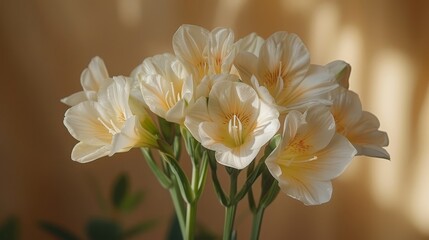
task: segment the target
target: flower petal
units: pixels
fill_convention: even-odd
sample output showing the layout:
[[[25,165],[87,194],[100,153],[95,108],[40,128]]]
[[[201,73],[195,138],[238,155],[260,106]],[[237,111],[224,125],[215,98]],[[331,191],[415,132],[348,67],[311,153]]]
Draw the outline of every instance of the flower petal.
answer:
[[[259,56],[259,53],[262,46],[265,40],[261,37],[259,36],[255,33],[252,33],[239,40],[234,44],[239,51],[242,52],[248,52],[254,54],[255,56]]]
[[[100,89],[98,96],[98,101],[104,109],[99,113],[107,120],[113,120],[116,124],[116,117],[120,117],[125,119],[129,118],[132,114],[129,104],[130,88],[129,81],[126,77],[120,76],[113,78],[113,83],[109,85],[105,88]],[[110,117],[112,116],[117,116],[114,118]]]
[[[305,143],[310,146],[308,150],[315,152],[320,150],[326,147],[330,142],[336,131],[335,124],[335,120],[330,112],[328,107],[321,105],[312,107],[306,111],[306,120],[307,124],[302,125],[298,131],[301,139],[305,139]]]
[[[390,159],[390,154],[382,147],[388,146],[389,142],[388,136],[386,132],[380,131],[378,129],[380,124],[376,116],[371,113],[363,111],[361,118],[358,123],[352,126],[349,130],[346,136],[350,141],[354,145],[358,151],[358,155],[362,155],[381,158]]]
[[[285,91],[279,96],[276,99],[277,104],[284,107],[284,111],[301,108],[304,106],[314,104],[314,103],[319,104],[331,105],[331,102],[328,97],[328,93],[332,91],[338,87],[334,80],[333,75],[329,72],[323,66],[311,65],[304,79],[298,84],[288,89],[288,91]]]
[[[256,73],[258,60],[256,56],[254,54],[247,52],[240,52],[236,57],[234,61],[234,65],[237,69],[243,82],[247,83],[247,84],[251,85],[251,77]]]
[[[234,33],[231,29],[225,28],[215,28],[209,35],[209,54],[208,62],[212,73],[229,73],[232,65],[232,61],[233,61],[237,51],[232,47],[234,42]]]
[[[208,112],[212,120],[218,122],[224,122],[229,114],[241,114],[247,117],[249,123],[253,123],[256,119],[257,115],[253,113],[259,108],[259,100],[255,90],[251,87],[245,84],[238,82],[223,82],[221,83],[215,83],[212,88],[209,95],[208,106]]]
[[[306,162],[302,163],[297,163],[302,170],[301,172],[307,179],[311,179],[317,181],[327,181],[337,177],[344,171],[351,161],[356,154],[356,150],[350,142],[344,137],[338,134],[335,134],[328,146],[320,152],[316,154],[317,158],[313,161]]]
[[[101,87],[105,85],[104,81],[109,78],[109,76],[105,65],[103,60],[99,57],[97,56],[93,58],[89,64],[88,68],[83,71],[81,75],[81,84],[84,90],[87,91],[93,91],[97,92],[100,88]]]
[[[231,167],[237,169],[243,169],[249,165],[254,159],[258,153],[260,149],[252,149],[248,146],[240,146],[229,151],[223,152],[216,152],[215,155],[217,162],[225,166]]]
[[[110,146],[106,145],[92,145],[81,142],[80,142],[75,145],[75,146],[72,151],[71,156],[72,160],[82,163],[86,163],[97,159],[108,155],[110,151]]]
[[[136,130],[136,125],[139,124],[138,120],[136,116],[132,116],[126,120],[122,128],[121,127],[121,132],[114,135],[112,141],[112,146],[109,155],[110,156],[118,152],[125,152],[136,146],[136,144],[140,141],[139,136]]]
[[[100,115],[98,109],[98,103],[90,101],[86,101],[72,107],[66,111],[64,119],[64,124],[72,136],[78,140],[86,143],[92,145],[99,145],[110,144],[112,136],[100,120]]]
[[[284,32],[276,32],[269,37],[261,47],[260,58],[258,65],[258,72],[260,77],[267,73],[272,73],[276,71],[280,63],[281,65],[282,71],[286,73],[286,79],[283,80],[287,83],[289,82],[300,81],[304,78],[308,69],[310,62],[310,56],[307,49],[299,37],[295,34]]]
[[[164,90],[171,88],[167,85],[167,81],[165,81],[161,75],[155,74],[151,74],[149,75],[144,75],[141,80],[140,84],[143,97],[144,101],[152,112],[161,117],[164,118],[166,113],[169,109],[169,107],[166,102]]]
[[[207,104],[207,100],[205,97],[201,97],[196,101],[194,105],[190,107],[186,116],[184,124],[191,133],[194,138],[201,143],[201,139],[198,130],[199,132],[199,125],[204,122],[208,121],[212,121],[208,113]]]
[[[80,91],[62,99],[61,98],[61,102],[69,106],[74,106],[82,102],[87,100],[87,98],[84,91]]]
[[[322,204],[327,202],[331,199],[332,191],[332,185],[330,181],[320,182],[310,182],[304,181],[300,179],[295,178],[291,178],[283,181],[283,179],[279,181],[279,185],[282,191],[286,193],[289,196],[304,203],[306,205],[317,205]]]
[[[340,87],[332,92],[333,98],[333,104],[331,110],[333,114],[338,125],[336,130],[341,133],[342,129],[347,131],[350,127],[351,128],[361,120],[362,114],[362,106],[358,95],[357,94],[342,87]]]
[[[225,140],[225,130],[219,125],[213,122],[202,122],[199,126],[198,130],[201,141],[200,141],[203,146],[209,149],[214,151],[225,152],[230,150],[232,146],[227,146],[226,144],[230,145]]]
[[[349,64],[344,61],[340,60],[336,60],[326,65],[326,66],[330,72],[334,74],[336,80],[339,85],[347,89],[349,88],[349,77],[351,72],[351,68],[350,64]]]
[[[186,101],[183,99],[181,99],[171,108],[167,111],[165,115],[165,119],[170,122],[179,123],[177,124],[182,124],[184,120],[186,113]]]
[[[176,32],[173,37],[173,48],[175,53],[179,58],[188,62],[196,66],[207,54],[207,44],[209,35],[209,31],[201,27],[193,25],[189,25],[185,24],[180,27]]]
[[[260,107],[258,116],[257,121],[259,124],[253,131],[253,135],[254,141],[251,148],[254,149],[259,149],[271,139],[277,132],[280,127],[280,122],[278,118],[279,114],[275,108],[269,106],[261,101],[260,103]]]

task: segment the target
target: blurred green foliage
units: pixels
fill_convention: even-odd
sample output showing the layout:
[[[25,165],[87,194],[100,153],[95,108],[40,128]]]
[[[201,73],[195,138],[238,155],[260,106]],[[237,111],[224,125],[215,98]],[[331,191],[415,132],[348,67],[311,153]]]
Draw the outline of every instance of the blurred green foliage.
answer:
[[[85,239],[94,240],[126,240],[148,231],[157,223],[153,220],[145,220],[135,224],[133,226],[126,228],[120,223],[118,217],[132,212],[144,201],[144,193],[141,191],[132,192],[129,177],[127,174],[123,173],[117,177],[112,186],[109,205],[105,203],[107,202],[100,192],[98,188],[94,189],[95,191],[100,208],[114,214],[107,214],[110,216],[94,217],[90,219],[85,226]],[[38,222],[41,228],[57,238],[61,240],[79,240],[80,238],[75,234],[63,227],[53,223],[45,221]],[[12,240],[16,238],[9,238]]]

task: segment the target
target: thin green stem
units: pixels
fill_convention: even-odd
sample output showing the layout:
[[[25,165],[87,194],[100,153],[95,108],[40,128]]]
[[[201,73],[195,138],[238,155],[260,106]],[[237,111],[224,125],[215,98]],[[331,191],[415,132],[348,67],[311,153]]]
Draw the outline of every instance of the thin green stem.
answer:
[[[233,231],[235,217],[237,204],[234,204],[232,205],[225,207],[225,218],[224,225],[223,240],[231,240]]]
[[[194,202],[187,204],[186,221],[185,240],[190,240],[194,239],[195,231],[196,220],[197,206],[197,201],[194,201]]]
[[[180,190],[178,186],[176,181],[174,181],[174,183],[172,187],[169,190],[174,207],[176,215],[178,220],[182,235],[183,238],[185,238],[185,231],[186,231],[184,207],[183,202],[180,197]]]
[[[237,182],[239,171],[235,169],[227,169],[228,172],[230,176],[230,193],[228,205],[226,206],[225,213],[225,218],[224,227],[223,238],[224,240],[228,240],[232,239],[232,236],[234,228],[234,223],[236,212],[237,205],[238,201],[236,201],[237,187]]]
[[[185,240],[190,240],[195,238],[195,227],[196,223],[197,205],[200,191],[199,190],[200,177],[206,177],[200,175],[199,163],[193,160],[192,165],[192,173],[191,182],[190,186],[193,193],[193,197],[192,201],[188,202],[186,212],[186,219]],[[206,174],[206,171],[205,173],[202,174]]]
[[[253,215],[253,219],[251,236],[251,240],[257,240],[259,239],[260,231],[262,223],[263,216],[264,214],[265,208],[264,206],[260,206]]]
[[[213,185],[218,198],[222,205],[226,207],[228,204],[228,200],[224,191],[223,190],[218,178],[217,173],[217,163],[215,159],[214,152],[212,151],[207,151],[208,155],[209,165],[211,170],[212,180]]]

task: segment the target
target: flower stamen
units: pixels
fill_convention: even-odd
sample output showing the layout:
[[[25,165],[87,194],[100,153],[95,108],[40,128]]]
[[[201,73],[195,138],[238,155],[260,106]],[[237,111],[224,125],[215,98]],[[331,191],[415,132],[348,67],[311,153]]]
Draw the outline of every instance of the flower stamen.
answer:
[[[165,96],[166,104],[168,108],[169,109],[176,105],[177,102],[182,98],[180,92],[175,93],[177,92],[175,90],[174,83],[172,82],[170,82],[170,89],[166,92]]]
[[[110,122],[110,126],[102,119],[99,117],[97,119],[107,130],[108,128],[109,133],[113,135],[117,134],[117,133],[121,132],[121,131],[111,119],[109,120]]]
[[[243,142],[243,129],[242,124],[239,118],[234,114],[232,118],[229,120],[228,127],[228,132],[231,137],[236,145],[241,145]]]

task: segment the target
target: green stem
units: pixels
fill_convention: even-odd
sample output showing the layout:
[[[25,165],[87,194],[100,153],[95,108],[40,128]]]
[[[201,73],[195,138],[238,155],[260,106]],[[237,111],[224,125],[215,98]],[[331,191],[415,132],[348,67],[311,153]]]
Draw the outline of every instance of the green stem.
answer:
[[[180,190],[177,185],[177,183],[175,180],[174,183],[172,187],[169,190],[174,207],[176,215],[178,220],[182,235],[182,236],[185,240],[185,232],[186,230],[184,210],[183,201],[181,201],[180,194]]]
[[[232,239],[232,235],[233,231],[235,217],[237,204],[233,204],[231,205],[226,207],[224,226],[223,239],[224,240],[228,240]]]
[[[197,205],[199,198],[199,187],[200,177],[205,177],[200,175],[199,163],[192,161],[192,172],[191,185],[191,189],[193,193],[193,197],[192,201],[188,202],[186,212],[186,219],[185,240],[191,240],[195,238],[196,212],[197,214]]]
[[[223,238],[224,240],[228,240],[232,239],[232,235],[234,228],[234,223],[236,212],[237,205],[238,201],[236,200],[237,188],[237,182],[239,171],[231,168],[227,170],[230,176],[230,193],[228,205],[226,207],[225,217]]]
[[[259,238],[262,221],[264,213],[265,207],[261,206],[260,206],[254,214],[253,219],[251,236],[251,240],[258,240]]]
[[[187,204],[186,221],[186,227],[185,240],[190,240],[194,239],[195,231],[196,215],[197,205],[197,201]]]

